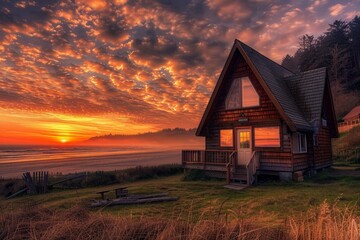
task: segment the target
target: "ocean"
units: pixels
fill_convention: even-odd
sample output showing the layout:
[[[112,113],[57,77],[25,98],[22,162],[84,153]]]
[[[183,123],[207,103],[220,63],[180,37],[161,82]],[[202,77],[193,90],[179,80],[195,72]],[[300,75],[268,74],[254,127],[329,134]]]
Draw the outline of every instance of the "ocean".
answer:
[[[54,174],[60,173],[64,174],[76,172],[91,171],[101,171],[118,170],[138,166],[152,166],[164,164],[176,163],[180,164],[180,150],[144,147],[110,146],[42,146],[20,146],[0,145],[0,178],[16,178],[21,177],[23,172],[30,171],[48,171]]]

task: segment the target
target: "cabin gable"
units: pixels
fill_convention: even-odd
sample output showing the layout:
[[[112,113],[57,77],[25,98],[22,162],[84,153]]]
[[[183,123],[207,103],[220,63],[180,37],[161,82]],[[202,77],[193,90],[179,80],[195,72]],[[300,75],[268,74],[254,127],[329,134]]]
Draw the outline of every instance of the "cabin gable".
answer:
[[[269,98],[267,94],[261,86],[258,80],[240,53],[236,50],[234,54],[234,57],[230,67],[223,80],[223,83],[219,89],[218,97],[214,103],[213,110],[209,118],[209,124],[205,127],[207,128],[206,141],[206,145],[208,149],[215,149],[220,147],[220,129],[234,129],[235,127],[248,126],[280,126],[281,121],[281,117],[274,105]],[[243,107],[232,109],[227,109],[226,106],[227,99],[232,86],[235,79],[243,78],[247,76],[259,97],[259,105],[251,107]],[[234,146],[225,148],[233,149]]]

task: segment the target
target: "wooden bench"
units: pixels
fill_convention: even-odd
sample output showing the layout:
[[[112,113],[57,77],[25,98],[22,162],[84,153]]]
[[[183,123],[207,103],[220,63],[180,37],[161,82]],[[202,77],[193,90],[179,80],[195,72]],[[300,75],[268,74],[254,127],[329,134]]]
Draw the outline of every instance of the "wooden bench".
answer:
[[[115,194],[116,198],[119,198],[128,196],[128,192],[127,187],[122,187],[118,188],[113,189],[115,190]]]
[[[96,192],[96,193],[101,195],[101,199],[105,200],[105,193],[109,192],[113,190],[115,191],[115,197],[118,198],[124,197],[128,196],[128,192],[127,187],[119,187],[121,188],[116,188],[111,190],[107,190]]]
[[[101,199],[103,199],[104,201],[105,197],[104,194],[110,191],[111,190],[106,190],[97,192],[96,193],[101,195]]]

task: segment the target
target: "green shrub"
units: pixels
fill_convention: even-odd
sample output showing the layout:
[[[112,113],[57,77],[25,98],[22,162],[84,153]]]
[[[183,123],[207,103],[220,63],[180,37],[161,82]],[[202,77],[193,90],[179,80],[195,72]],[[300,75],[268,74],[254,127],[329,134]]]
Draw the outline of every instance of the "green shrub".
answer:
[[[187,171],[183,177],[182,180],[185,181],[193,181],[204,180],[208,180],[212,179],[212,178],[208,176],[205,172],[206,171],[195,169],[189,169],[191,170],[187,170]]]
[[[26,187],[25,183],[20,179],[0,179],[0,195],[4,197],[7,197],[17,192]]]
[[[86,177],[82,178],[75,179],[67,181],[60,185],[56,187],[71,188],[92,187],[95,186],[107,185],[121,183],[130,182],[143,179],[148,179],[178,174],[182,172],[182,168],[181,165],[175,164],[168,164],[170,165],[150,166],[139,166],[132,168],[121,170],[111,171],[107,171],[87,172]],[[50,179],[51,182],[59,181],[58,177],[57,179]],[[70,176],[63,175],[64,179]]]

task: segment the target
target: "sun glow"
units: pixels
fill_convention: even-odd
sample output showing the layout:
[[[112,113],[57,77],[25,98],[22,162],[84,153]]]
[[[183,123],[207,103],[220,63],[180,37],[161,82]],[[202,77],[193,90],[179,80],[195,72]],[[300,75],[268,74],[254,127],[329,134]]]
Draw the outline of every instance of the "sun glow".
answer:
[[[118,114],[109,114],[90,116],[79,116],[67,114],[63,114],[48,112],[30,112],[23,110],[11,110],[0,108],[0,144],[42,144],[47,145],[56,144],[79,144],[94,136],[112,133],[137,134],[135,133],[158,130],[156,125],[150,124],[136,124],[133,120]]]

